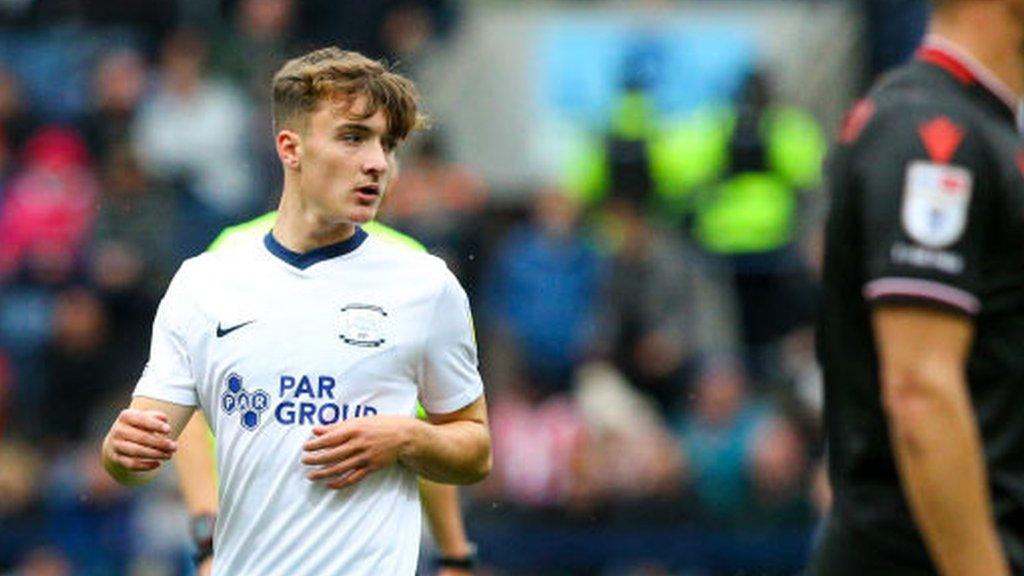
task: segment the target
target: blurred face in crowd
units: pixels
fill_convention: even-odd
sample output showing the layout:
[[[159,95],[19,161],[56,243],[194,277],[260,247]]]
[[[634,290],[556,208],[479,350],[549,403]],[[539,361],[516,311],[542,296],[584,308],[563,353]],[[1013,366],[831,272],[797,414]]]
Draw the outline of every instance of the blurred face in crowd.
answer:
[[[129,112],[135,108],[145,90],[146,72],[145,65],[140,55],[132,51],[127,50],[106,55],[97,67],[95,85],[97,103],[101,108],[124,112]]]
[[[698,386],[698,392],[696,410],[703,420],[709,424],[719,426],[728,425],[742,406],[745,386],[743,376],[738,369],[726,366],[722,366],[713,368],[701,376]]]
[[[164,77],[170,87],[175,91],[181,93],[189,93],[198,86],[201,80],[206,57],[206,45],[201,37],[191,32],[185,31],[169,37],[164,46],[162,60]]]
[[[242,26],[248,33],[257,38],[269,40],[280,39],[286,34],[292,20],[293,0],[245,0],[240,6],[240,11]]]
[[[578,206],[573,200],[559,190],[555,189],[549,189],[538,192],[534,205],[534,216],[541,228],[546,232],[556,237],[565,237],[570,235],[574,229],[578,213]]]
[[[23,107],[23,102],[21,88],[17,79],[14,75],[7,71],[0,69],[0,122],[11,117],[20,112]]]
[[[307,211],[311,211],[330,224],[363,224],[373,219],[384,195],[395,164],[394,148],[397,144],[388,133],[388,121],[383,107],[365,119],[366,96],[356,96],[350,101],[329,100],[322,102],[306,119],[304,128],[294,134],[297,138],[293,168],[297,169],[301,199]],[[290,132],[284,130],[278,139]]]

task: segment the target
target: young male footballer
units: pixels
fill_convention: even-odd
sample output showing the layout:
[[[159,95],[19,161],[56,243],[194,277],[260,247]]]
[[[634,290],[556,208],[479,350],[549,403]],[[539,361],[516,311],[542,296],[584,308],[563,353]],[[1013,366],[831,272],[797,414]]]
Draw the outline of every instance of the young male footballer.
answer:
[[[416,475],[443,483],[472,483],[484,478],[491,466],[490,440],[467,299],[461,286],[440,260],[369,236],[360,226],[373,220],[394,168],[394,150],[419,123],[417,95],[411,82],[361,55],[326,47],[287,62],[273,78],[273,110],[276,147],[285,175],[278,217],[271,232],[255,241],[186,260],[172,281],[154,320],[151,354],[129,408],[120,413],[103,443],[104,464],[115,479],[128,484],[144,482],[176,451],[175,439],[199,405],[217,437],[220,507],[215,534],[214,575],[412,575],[416,570],[420,525]],[[415,419],[417,398],[429,414],[429,422]]]

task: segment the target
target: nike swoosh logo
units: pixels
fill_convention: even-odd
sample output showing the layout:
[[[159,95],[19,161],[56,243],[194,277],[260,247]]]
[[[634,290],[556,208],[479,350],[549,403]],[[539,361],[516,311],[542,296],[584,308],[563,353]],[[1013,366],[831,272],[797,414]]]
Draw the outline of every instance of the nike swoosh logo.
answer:
[[[255,320],[251,320],[246,322],[232,326],[228,328],[223,328],[219,322],[216,331],[216,336],[219,338],[223,337],[238,329],[248,325],[256,321]]]

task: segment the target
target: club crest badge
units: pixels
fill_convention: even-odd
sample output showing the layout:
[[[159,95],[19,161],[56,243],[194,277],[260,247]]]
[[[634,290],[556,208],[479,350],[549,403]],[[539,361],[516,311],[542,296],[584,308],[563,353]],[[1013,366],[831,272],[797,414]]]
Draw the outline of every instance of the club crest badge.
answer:
[[[957,241],[962,235],[966,227],[972,189],[972,173],[961,167],[918,161],[910,164],[906,173],[901,216],[904,229],[910,238],[927,248],[945,248]]]
[[[388,314],[384,309],[376,305],[357,303],[350,303],[341,308],[341,330],[339,336],[344,343],[354,346],[376,348],[382,346],[386,341],[387,324]]]

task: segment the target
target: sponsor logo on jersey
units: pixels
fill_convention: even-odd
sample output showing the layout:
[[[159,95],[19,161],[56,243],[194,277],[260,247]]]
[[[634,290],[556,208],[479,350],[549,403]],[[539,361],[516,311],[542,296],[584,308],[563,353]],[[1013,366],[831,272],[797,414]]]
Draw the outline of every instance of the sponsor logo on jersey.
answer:
[[[284,374],[279,377],[278,396],[279,400],[274,412],[274,419],[279,423],[287,426],[296,425],[327,425],[352,418],[375,415],[379,412],[375,407],[367,404],[340,402],[336,399],[336,389],[339,383],[335,377],[328,375],[298,375]]]
[[[230,416],[238,411],[243,429],[254,430],[259,426],[262,413],[268,409],[270,400],[269,396],[265,391],[258,389],[251,391],[245,389],[242,377],[236,373],[230,373],[225,380],[226,385],[221,397],[221,409]]]
[[[327,425],[353,418],[377,415],[379,410],[370,404],[341,402],[336,397],[339,382],[335,377],[328,375],[298,375],[284,374],[279,377],[277,393],[278,399],[272,411],[272,419],[285,426]],[[221,409],[230,417],[237,412],[243,429],[252,431],[259,427],[264,413],[270,409],[271,395],[261,389],[248,390],[244,385],[244,380],[239,374],[232,372],[225,379],[225,388],[221,396]]]
[[[906,174],[901,213],[903,227],[910,238],[927,248],[944,248],[956,242],[962,235],[966,227],[972,189],[972,175],[966,168],[919,161],[909,164]]]
[[[225,328],[223,327],[221,323],[218,323],[216,330],[216,335],[219,339],[239,329],[255,322],[255,320],[250,320],[248,321]]]
[[[894,263],[922,268],[933,268],[949,274],[961,274],[965,265],[963,257],[958,254],[946,251],[934,250],[912,245],[902,242],[896,242],[890,250],[890,256]]]
[[[388,315],[384,309],[376,305],[360,303],[349,303],[341,308],[341,327],[339,337],[345,344],[362,347],[379,347],[386,342],[386,323]]]

